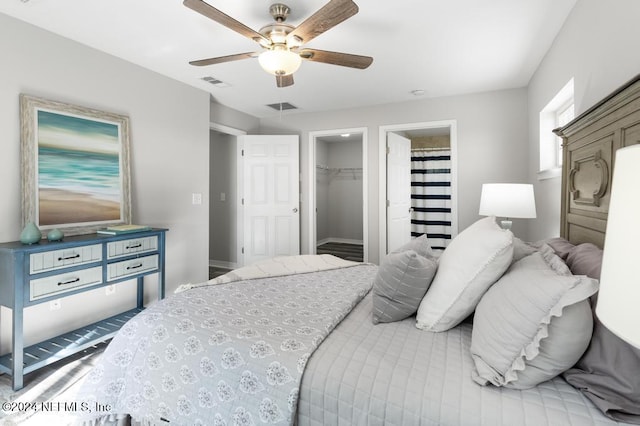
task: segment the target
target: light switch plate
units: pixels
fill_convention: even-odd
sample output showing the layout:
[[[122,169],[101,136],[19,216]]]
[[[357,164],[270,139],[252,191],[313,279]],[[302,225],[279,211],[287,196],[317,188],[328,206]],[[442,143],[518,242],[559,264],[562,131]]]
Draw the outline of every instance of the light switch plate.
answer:
[[[195,205],[201,205],[202,203],[202,194],[200,193],[192,193],[192,204]]]

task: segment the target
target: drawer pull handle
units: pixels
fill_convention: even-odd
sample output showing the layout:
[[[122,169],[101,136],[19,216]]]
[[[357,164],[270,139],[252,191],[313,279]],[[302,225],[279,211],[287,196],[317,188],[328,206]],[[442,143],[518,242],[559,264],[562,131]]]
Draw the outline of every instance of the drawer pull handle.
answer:
[[[76,254],[72,256],[63,257],[59,257],[58,260],[59,261],[64,260],[68,260],[78,258],[80,257],[80,254]]]
[[[71,280],[66,281],[58,282],[58,286],[66,285],[78,282],[80,281],[80,278],[76,278]]]
[[[142,267],[143,265],[142,263],[138,263],[138,264],[130,266],[129,265],[126,269],[128,270],[135,269]]]
[[[138,242],[138,243],[131,245],[127,246],[126,249],[129,249],[138,248],[142,246],[142,244]]]

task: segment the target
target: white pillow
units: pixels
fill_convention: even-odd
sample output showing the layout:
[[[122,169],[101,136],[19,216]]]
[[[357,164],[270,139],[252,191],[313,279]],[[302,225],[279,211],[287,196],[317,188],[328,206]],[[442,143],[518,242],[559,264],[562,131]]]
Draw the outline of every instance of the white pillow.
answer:
[[[494,216],[479,220],[455,237],[441,255],[437,272],[432,284],[419,306],[416,326],[421,329],[438,332],[448,330],[463,321],[475,308],[480,299],[490,286],[498,280],[510,265],[513,257],[513,234],[508,230],[504,230],[497,225]]]
[[[476,368],[472,373],[473,380],[482,385],[491,384],[519,389],[529,388],[554,377],[574,365],[586,350],[592,336],[592,315],[588,297],[597,291],[598,281],[584,276],[573,276],[549,247],[551,254],[544,250],[534,253],[513,264],[501,279],[486,292],[476,309],[472,334],[471,354]]]

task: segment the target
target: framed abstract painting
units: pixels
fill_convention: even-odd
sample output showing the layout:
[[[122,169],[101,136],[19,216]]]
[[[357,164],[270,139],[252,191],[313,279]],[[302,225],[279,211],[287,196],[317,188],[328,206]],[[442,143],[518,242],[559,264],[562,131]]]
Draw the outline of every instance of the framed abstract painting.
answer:
[[[20,98],[22,177],[22,213],[23,225],[33,221],[41,230],[60,229],[66,235],[87,234],[110,225],[131,223],[130,176],[129,152],[130,148],[128,117],[121,115],[39,98],[21,94]]]

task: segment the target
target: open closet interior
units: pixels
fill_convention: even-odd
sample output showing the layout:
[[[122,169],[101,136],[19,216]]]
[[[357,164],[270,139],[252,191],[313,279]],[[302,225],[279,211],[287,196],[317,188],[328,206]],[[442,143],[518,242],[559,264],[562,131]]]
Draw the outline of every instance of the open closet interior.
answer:
[[[450,135],[448,129],[435,129],[437,134],[410,136],[411,144],[411,235],[415,237],[426,234],[433,249],[444,249],[451,240],[452,234],[451,152]],[[446,134],[438,134],[437,130],[446,131]]]
[[[363,261],[363,193],[362,134],[355,134],[346,136],[337,135],[320,137],[316,139],[316,254],[332,254],[350,260]]]

